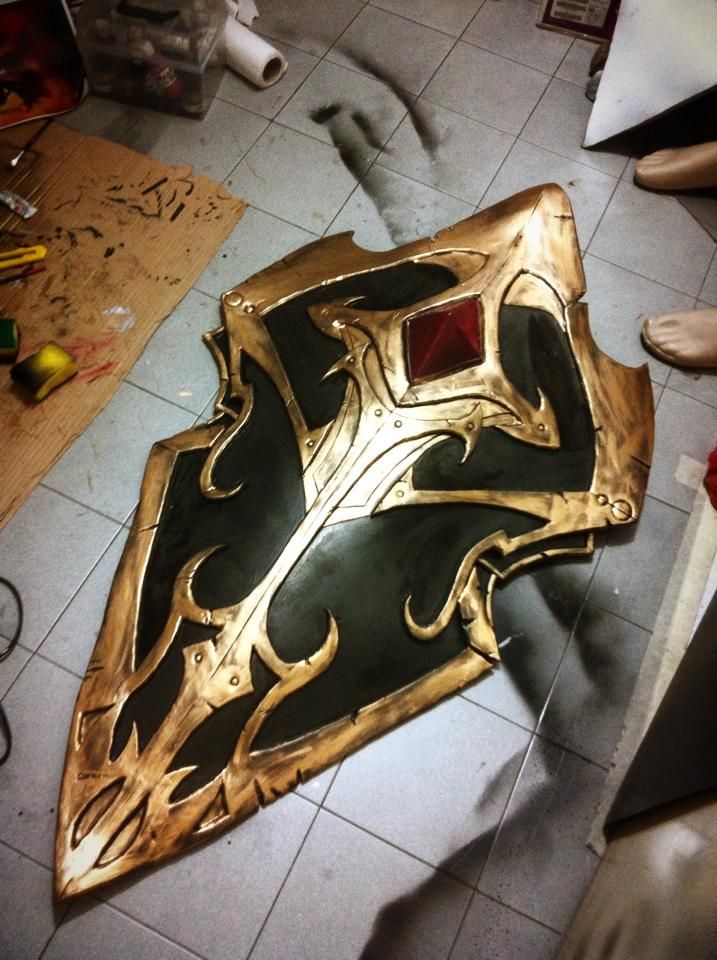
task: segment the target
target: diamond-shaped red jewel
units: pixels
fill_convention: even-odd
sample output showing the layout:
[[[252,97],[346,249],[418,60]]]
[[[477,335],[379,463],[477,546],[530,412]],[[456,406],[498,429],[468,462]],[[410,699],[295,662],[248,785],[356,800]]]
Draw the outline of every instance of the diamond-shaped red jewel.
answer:
[[[405,333],[409,379],[413,382],[446,374],[482,362],[484,358],[480,304],[476,298],[468,298],[418,315],[409,319],[406,324]]]

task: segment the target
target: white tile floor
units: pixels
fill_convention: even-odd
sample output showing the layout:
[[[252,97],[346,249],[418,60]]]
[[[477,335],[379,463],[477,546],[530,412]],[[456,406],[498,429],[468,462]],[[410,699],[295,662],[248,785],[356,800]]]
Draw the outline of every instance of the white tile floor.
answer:
[[[198,335],[217,324],[220,292],[317,235],[351,228],[366,246],[385,247],[420,236],[537,181],[558,180],[572,197],[585,259],[593,328],[600,345],[623,363],[644,362],[637,332],[643,315],[717,301],[716,245],[674,198],[644,193],[631,184],[628,158],[617,151],[582,151],[579,138],[589,108],[581,90],[593,46],[533,29],[536,5],[528,0],[263,0],[259,29],[280,43],[290,67],[281,84],[261,93],[228,74],[205,122],[183,121],[91,99],[66,122],[215,176],[253,204],[190,293],[156,335],[110,405],[60,462],[0,535],[0,573],[16,582],[25,600],[26,624],[18,651],[0,667],[0,693],[16,734],[12,760],[0,772],[0,874],[4,878],[0,955],[11,960],[175,960],[192,957],[208,960],[391,960],[551,960],[595,866],[584,841],[635,676],[694,496],[683,464],[704,459],[716,440],[717,377],[709,373],[676,371],[650,359],[658,409],[656,458],[644,514],[637,527],[612,534],[589,563],[565,562],[515,580],[497,596],[495,616],[504,662],[494,676],[393,732],[204,848],[71,906],[52,907],[50,881],[54,813],[70,713],[132,512],[149,444],[191,424],[212,394],[214,374]],[[12,610],[0,599],[0,634],[11,630]],[[328,106],[337,108],[322,124],[310,116]]]

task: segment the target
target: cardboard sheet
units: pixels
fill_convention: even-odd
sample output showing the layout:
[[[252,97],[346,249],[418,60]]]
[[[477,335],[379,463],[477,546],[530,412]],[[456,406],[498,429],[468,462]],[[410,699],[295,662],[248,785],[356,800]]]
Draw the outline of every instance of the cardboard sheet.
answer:
[[[156,329],[187,292],[241,216],[246,205],[215,182],[192,173],[190,167],[172,167],[105,140],[72,131],[55,122],[13,174],[6,168],[14,144],[25,142],[33,128],[29,125],[6,131],[0,137],[0,187],[18,192],[40,209],[29,221],[0,209],[0,250],[43,243],[47,248],[46,271],[19,284],[0,286],[0,313],[16,320],[21,330],[21,360],[52,339],[77,357],[80,373],[40,403],[26,397],[10,380],[9,366],[0,366],[0,527],[8,520],[64,451],[106,405]]]
[[[712,506],[704,488],[700,487],[678,551],[625,717],[622,735],[612,761],[595,815],[588,844],[600,857],[606,852],[605,823],[618,791],[669,686],[678,669],[689,643],[709,584],[717,553],[717,513]]]

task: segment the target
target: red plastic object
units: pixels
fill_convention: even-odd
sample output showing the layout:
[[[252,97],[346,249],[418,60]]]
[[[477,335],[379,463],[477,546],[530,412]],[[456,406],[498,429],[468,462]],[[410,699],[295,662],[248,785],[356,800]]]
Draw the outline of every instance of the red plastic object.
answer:
[[[409,379],[414,382],[446,374],[482,362],[484,358],[482,330],[482,313],[478,299],[468,298],[413,317],[407,321],[406,332],[407,358]]]
[[[717,447],[709,454],[708,461],[707,472],[705,478],[704,483],[713,506],[717,509]]]

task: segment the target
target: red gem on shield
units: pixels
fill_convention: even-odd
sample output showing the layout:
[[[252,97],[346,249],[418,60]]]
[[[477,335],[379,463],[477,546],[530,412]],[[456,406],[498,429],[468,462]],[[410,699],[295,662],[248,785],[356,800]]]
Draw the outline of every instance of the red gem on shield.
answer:
[[[409,380],[414,382],[446,374],[480,363],[484,360],[484,352],[482,332],[482,312],[477,298],[470,297],[412,317],[407,321],[405,331]]]

